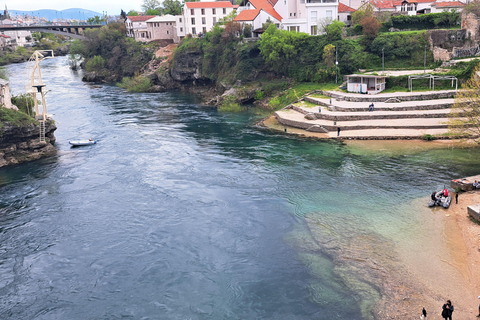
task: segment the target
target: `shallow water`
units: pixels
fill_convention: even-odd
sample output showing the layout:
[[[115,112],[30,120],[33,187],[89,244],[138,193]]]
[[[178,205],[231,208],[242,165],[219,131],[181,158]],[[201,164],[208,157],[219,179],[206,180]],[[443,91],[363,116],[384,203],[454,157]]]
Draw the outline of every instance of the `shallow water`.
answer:
[[[427,149],[397,152],[372,152],[354,145],[292,138],[256,129],[253,113],[230,114],[203,107],[195,97],[183,93],[133,94],[113,86],[93,87],[81,82],[81,75],[69,70],[66,58],[60,57],[42,62],[43,78],[48,87],[47,105],[58,126],[56,133],[58,156],[0,170],[0,318],[19,319],[369,319],[374,305],[381,297],[381,289],[375,282],[375,274],[357,269],[361,259],[383,262],[386,271],[402,267],[395,251],[402,238],[415,243],[422,220],[422,212],[411,211],[410,203],[449,183],[450,179],[476,174],[480,152],[469,149]],[[25,80],[25,64],[8,66],[13,94],[23,93]],[[70,149],[68,139],[97,138],[98,145]]]

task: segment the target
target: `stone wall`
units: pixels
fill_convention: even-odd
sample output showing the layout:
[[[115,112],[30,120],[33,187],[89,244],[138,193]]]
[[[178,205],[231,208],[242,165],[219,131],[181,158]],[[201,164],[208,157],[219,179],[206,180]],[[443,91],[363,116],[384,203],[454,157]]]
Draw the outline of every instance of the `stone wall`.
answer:
[[[55,141],[54,131],[56,130],[56,126],[52,120],[48,120],[46,124],[46,142],[40,142],[39,137],[40,129],[38,125],[31,124],[26,126],[20,127],[12,125],[9,123],[2,123],[2,127],[0,129],[0,167],[19,164],[20,163],[31,161],[50,156],[55,155],[57,150],[53,145]]]

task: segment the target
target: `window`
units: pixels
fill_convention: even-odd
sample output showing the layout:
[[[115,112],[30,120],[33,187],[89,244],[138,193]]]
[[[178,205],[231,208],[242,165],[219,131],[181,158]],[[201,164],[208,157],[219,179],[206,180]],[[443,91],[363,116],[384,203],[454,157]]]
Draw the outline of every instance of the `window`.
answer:
[[[169,30],[167,30],[166,32],[167,36],[169,34]]]
[[[223,14],[226,14],[226,8],[223,8]]]
[[[317,11],[312,11],[311,14],[311,20],[312,22],[316,22],[317,20]]]
[[[179,18],[179,22],[181,23],[182,22],[182,18]]]
[[[195,25],[195,18],[191,18],[191,24],[194,25]]]
[[[206,18],[204,17],[202,17],[202,24],[206,24]]]
[[[192,34],[194,34],[195,36],[196,32],[196,28],[192,28]]]
[[[183,32],[183,27],[180,27],[180,32]]]
[[[213,24],[216,24],[216,17],[213,17]]]
[[[203,27],[203,33],[205,34],[207,31],[206,27]]]
[[[202,8],[201,10],[201,14],[204,15],[205,15],[205,9]]]
[[[332,10],[327,10],[326,13],[326,17],[331,20],[332,20],[333,14]]]
[[[194,9],[191,9],[191,15],[194,15]]]
[[[315,25],[316,26],[311,26],[311,35],[317,35],[317,26]]]
[[[216,9],[214,7],[212,10],[212,14],[216,14]]]

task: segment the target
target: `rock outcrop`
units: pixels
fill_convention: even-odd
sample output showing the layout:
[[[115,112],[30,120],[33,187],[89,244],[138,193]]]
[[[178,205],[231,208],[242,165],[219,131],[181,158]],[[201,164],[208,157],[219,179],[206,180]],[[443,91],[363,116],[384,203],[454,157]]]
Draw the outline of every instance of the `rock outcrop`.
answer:
[[[38,125],[31,124],[23,126],[16,126],[6,122],[2,123],[0,127],[0,167],[13,165],[55,155],[58,150],[52,145],[55,141],[54,131],[57,129],[52,119],[46,122],[46,142],[40,142],[39,138],[40,128]]]

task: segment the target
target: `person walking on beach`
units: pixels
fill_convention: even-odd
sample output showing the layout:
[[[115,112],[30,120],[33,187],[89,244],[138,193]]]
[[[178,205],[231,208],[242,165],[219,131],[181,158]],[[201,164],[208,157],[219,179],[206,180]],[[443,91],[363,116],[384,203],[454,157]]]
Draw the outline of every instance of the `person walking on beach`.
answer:
[[[446,300],[448,301],[442,306],[442,314],[441,314],[444,319],[452,320],[452,314],[454,310],[454,306],[452,304],[450,300]]]
[[[427,319],[427,313],[425,308],[423,306],[422,313],[422,314],[420,318],[420,319],[424,320],[422,319]]]
[[[480,304],[479,306],[479,312],[477,316],[478,317],[480,317]],[[480,296],[477,298],[480,299]]]
[[[458,192],[456,192],[455,197],[456,204],[458,204]]]

